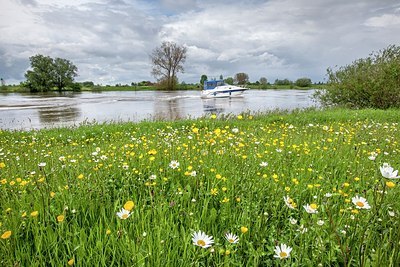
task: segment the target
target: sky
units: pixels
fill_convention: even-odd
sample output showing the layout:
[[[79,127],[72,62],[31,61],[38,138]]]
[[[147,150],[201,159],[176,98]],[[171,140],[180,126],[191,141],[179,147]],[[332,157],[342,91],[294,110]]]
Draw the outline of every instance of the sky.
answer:
[[[264,76],[271,84],[277,79],[288,79],[294,81],[299,78],[308,77],[314,82],[326,82],[327,67],[334,68],[350,64],[355,60],[368,57],[372,53],[386,48],[390,45],[400,45],[400,2],[395,0],[198,0],[6,0],[0,0],[1,11],[0,22],[0,75],[7,84],[18,84],[25,80],[24,74],[30,67],[29,57],[40,54],[54,58],[69,59],[78,69],[77,81],[92,81],[96,84],[109,85],[156,80],[151,74],[151,65],[149,54],[164,41],[174,42],[187,48],[187,56],[183,73],[178,74],[179,82],[198,83],[203,73],[210,78],[222,76],[226,78],[241,72],[247,73],[252,83]]]

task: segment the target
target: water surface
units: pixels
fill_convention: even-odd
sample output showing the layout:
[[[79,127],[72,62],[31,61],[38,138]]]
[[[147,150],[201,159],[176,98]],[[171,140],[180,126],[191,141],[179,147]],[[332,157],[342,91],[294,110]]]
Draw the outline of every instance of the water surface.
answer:
[[[315,90],[248,90],[243,97],[230,98],[202,99],[199,91],[175,91],[171,92],[157,91],[101,92],[72,92],[31,94],[9,93],[0,93],[0,129],[35,129],[66,126],[76,126],[86,122],[96,122],[100,123],[107,122],[130,121],[134,122],[157,119],[170,120],[200,117],[211,113],[222,114],[238,114],[242,112],[259,112],[277,109],[285,109],[289,110],[317,106],[311,97]]]

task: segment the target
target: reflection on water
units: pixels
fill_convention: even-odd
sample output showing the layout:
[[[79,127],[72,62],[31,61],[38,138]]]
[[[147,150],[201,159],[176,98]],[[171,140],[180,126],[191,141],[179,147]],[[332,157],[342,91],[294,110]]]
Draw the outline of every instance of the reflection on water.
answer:
[[[57,106],[53,108],[39,108],[38,111],[40,122],[42,124],[50,124],[63,123],[67,123],[71,121],[76,121],[77,119],[80,115],[80,109],[74,106],[69,107],[69,106]]]
[[[173,120],[185,118],[195,118],[211,114],[238,114],[242,112],[256,112],[277,109],[290,109],[311,107],[317,105],[309,98],[315,90],[248,90],[244,96],[232,98],[200,99],[200,91],[179,91],[169,92],[161,91],[107,92],[84,92],[76,93],[72,92],[37,94],[0,93],[0,129],[32,129],[78,125],[84,122],[108,122],[129,121],[136,122],[144,120]]]

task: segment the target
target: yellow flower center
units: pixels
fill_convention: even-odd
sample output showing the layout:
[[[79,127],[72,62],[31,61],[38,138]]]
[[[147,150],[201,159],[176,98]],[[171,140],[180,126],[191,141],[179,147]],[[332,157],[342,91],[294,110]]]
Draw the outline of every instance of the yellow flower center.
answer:
[[[316,210],[318,206],[316,205],[318,204],[312,203],[314,204],[310,204],[310,208],[314,209],[315,210]]]
[[[283,251],[282,252],[281,251],[279,255],[282,259],[283,258],[287,257],[287,253]]]
[[[231,238],[227,240],[229,241],[227,242],[234,243],[234,239]]]
[[[197,243],[197,245],[201,246],[205,246],[206,244],[204,240],[198,240]]]
[[[359,201],[355,204],[359,207],[364,207],[364,203],[360,201]]]
[[[123,214],[122,217],[122,219],[127,219],[128,218],[128,214]]]

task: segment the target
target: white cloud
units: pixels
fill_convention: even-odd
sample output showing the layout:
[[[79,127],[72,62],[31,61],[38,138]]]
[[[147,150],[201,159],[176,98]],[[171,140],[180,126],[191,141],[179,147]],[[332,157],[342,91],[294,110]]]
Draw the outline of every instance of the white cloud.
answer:
[[[22,82],[24,73],[29,65],[29,57],[37,53],[70,59],[79,69],[79,80],[91,80],[97,83],[129,83],[133,81],[151,80],[149,56],[152,50],[164,40],[175,41],[189,48],[184,74],[179,75],[179,81],[198,82],[202,73],[211,76],[232,76],[239,71],[248,73],[252,81],[266,76],[270,81],[279,78],[295,79],[306,76],[315,81],[323,80],[327,67],[348,64],[357,58],[366,57],[372,52],[400,42],[400,26],[399,5],[397,0],[330,0],[321,2],[317,0],[242,0],[238,1],[218,0],[151,0],[82,0],[2,0],[3,13],[0,19],[0,75],[9,81]]]

